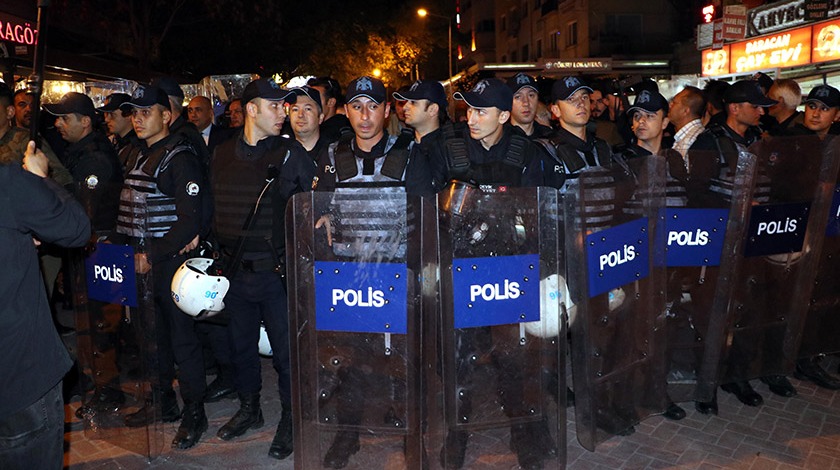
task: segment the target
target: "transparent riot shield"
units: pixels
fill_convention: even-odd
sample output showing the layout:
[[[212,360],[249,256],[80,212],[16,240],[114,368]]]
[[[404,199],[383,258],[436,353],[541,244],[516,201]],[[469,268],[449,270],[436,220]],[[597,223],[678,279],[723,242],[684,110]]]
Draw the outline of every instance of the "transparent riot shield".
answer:
[[[94,389],[86,393],[76,414],[84,423],[86,437],[93,439],[101,439],[119,447],[147,457],[150,461],[159,456],[163,447],[163,427],[159,420],[160,412],[153,390],[158,389],[158,363],[155,333],[156,324],[152,275],[135,273],[134,254],[142,252],[144,245],[141,238],[129,243],[97,243],[73,253],[71,263],[74,285],[79,363],[83,373],[92,379]],[[146,423],[133,427],[126,426],[126,416],[140,409],[146,410],[149,416]]]
[[[653,242],[657,219],[664,202],[664,162],[656,157],[647,157],[583,171],[564,196],[566,207],[566,239],[570,294],[578,312],[571,322],[571,343],[575,398],[577,437],[583,447],[593,451],[598,443],[614,435],[631,433],[634,425],[648,415],[663,412],[666,406],[665,377],[663,369],[664,269],[653,261],[662,255],[654,253],[661,248]]]
[[[557,190],[546,188],[479,187],[453,183],[438,195],[437,219],[423,238],[439,242],[438,258],[425,261],[430,288],[435,265],[440,266],[436,301],[424,317],[431,325],[426,329],[428,422],[427,445],[432,468],[512,468],[518,464],[524,468],[565,468],[565,371],[566,319],[564,307],[568,307],[564,265],[561,258],[562,222]]]
[[[708,402],[712,400],[715,384],[698,387],[705,358],[715,371],[720,360],[720,350],[716,347],[707,351],[709,335],[716,339],[717,326],[725,324],[725,315],[718,318],[713,315],[712,306],[717,290],[727,288],[732,270],[723,268],[731,259],[722,259],[723,254],[731,255],[740,251],[746,228],[746,216],[752,201],[753,180],[755,173],[755,156],[743,151],[731,168],[725,167],[708,185],[694,186],[687,181],[687,169],[682,157],[666,151],[664,155],[668,168],[666,179],[666,208],[660,211],[656,242],[664,259],[657,260],[657,264],[666,266],[666,313],[665,317],[666,337],[665,365],[668,397],[673,402],[695,401]],[[719,155],[715,152],[707,156],[693,154],[694,160],[706,157],[718,162]]]
[[[418,283],[421,257],[420,233],[425,205],[393,188],[342,188],[335,192],[302,193],[294,196],[287,207],[287,246],[293,405],[295,429],[295,468],[403,468],[421,468],[423,457],[421,442],[421,378],[420,357],[421,297]]]
[[[840,352],[840,279],[840,218],[840,176],[836,167],[832,169],[828,164],[825,184],[830,183],[830,174],[835,174],[835,185],[833,190],[831,206],[826,221],[825,238],[821,250],[816,250],[819,254],[819,259],[810,300],[799,353],[799,358],[810,358],[818,355]],[[840,138],[829,136],[822,142],[823,159],[828,162],[840,160]],[[813,230],[821,229],[817,224]]]
[[[769,376],[790,374],[793,370],[817,267],[836,178],[836,153],[825,153],[817,136],[772,137],[749,148],[757,156],[757,168],[752,202],[746,215],[746,230],[741,250],[729,256],[731,263],[726,288],[717,290],[713,308],[715,315],[726,316],[725,328],[710,337],[722,351],[718,373],[708,372],[709,383],[715,375],[721,384]]]

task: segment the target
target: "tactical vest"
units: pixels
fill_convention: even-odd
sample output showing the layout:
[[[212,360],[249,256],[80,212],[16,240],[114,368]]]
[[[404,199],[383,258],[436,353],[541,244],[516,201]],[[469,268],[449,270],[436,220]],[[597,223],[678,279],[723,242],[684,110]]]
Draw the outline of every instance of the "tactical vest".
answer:
[[[243,260],[251,260],[279,256],[283,251],[285,240],[283,220],[284,214],[283,202],[275,190],[280,186],[276,181],[260,196],[267,182],[268,167],[280,168],[291,153],[287,145],[281,145],[266,152],[261,158],[254,160],[233,158],[241,140],[233,139],[219,146],[216,155],[224,165],[219,167],[214,166],[214,170],[222,170],[213,179],[213,190],[215,202],[215,220],[214,229],[219,242],[225,251],[232,253],[241,237],[245,236]],[[247,236],[243,230],[244,223],[249,213],[253,210],[258,198],[260,202],[259,210],[253,225]]]
[[[578,178],[580,172],[593,166],[588,163],[582,153],[566,142],[558,134],[546,139],[537,139],[536,142],[543,146],[543,147],[552,158],[556,164],[561,166],[562,170],[565,174],[565,182],[562,189],[566,189],[571,182]],[[595,166],[603,166],[609,163],[612,153],[608,145],[600,139],[595,141],[593,156],[595,160]]]
[[[441,129],[444,138],[446,162],[450,179],[479,184],[494,184],[516,186],[520,185],[523,170],[527,164],[525,150],[529,142],[527,138],[517,133],[512,133],[507,151],[504,159],[492,162],[477,164],[470,161],[467,146],[468,136],[464,135],[463,128],[447,123]]]
[[[382,157],[365,159],[357,158],[353,150],[353,136],[342,136],[330,153],[335,166],[337,183],[330,209],[335,226],[335,236],[333,242],[333,251],[337,256],[373,260],[380,262],[403,260],[405,256],[406,210],[405,183],[405,171],[409,162],[410,148],[413,141],[413,132],[403,132],[398,136],[390,136]],[[382,188],[376,191],[377,197],[372,199],[370,188]]]
[[[167,169],[173,157],[181,152],[196,153],[188,143],[182,141],[168,146],[164,146],[153,151],[140,152],[130,164],[120,196],[119,212],[117,220],[117,232],[136,238],[162,238],[177,221],[175,198],[160,191],[157,181],[160,174]]]
[[[746,147],[734,141],[721,125],[713,125],[706,129],[713,137],[717,150],[720,169],[718,176],[711,179],[709,188],[711,192],[721,197],[725,201],[731,201],[732,195],[735,188],[736,167],[740,152],[747,152]],[[769,178],[758,174],[755,179],[755,187],[753,198],[758,202],[766,202],[769,196]]]

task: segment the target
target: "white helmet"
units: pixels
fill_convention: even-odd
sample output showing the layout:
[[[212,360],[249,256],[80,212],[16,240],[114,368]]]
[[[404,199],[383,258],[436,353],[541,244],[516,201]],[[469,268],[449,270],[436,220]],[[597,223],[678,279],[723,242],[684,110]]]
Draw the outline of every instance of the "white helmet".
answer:
[[[576,307],[572,301],[568,294],[568,288],[565,278],[556,274],[552,274],[540,281],[540,289],[541,303],[540,320],[531,322],[524,323],[525,331],[530,334],[539,337],[545,338],[557,336],[560,334],[562,328],[560,323],[561,319],[559,305],[562,304],[566,307],[571,323],[574,319],[572,316],[576,314]]]
[[[206,258],[192,258],[185,261],[178,269],[173,277],[171,284],[171,295],[176,305],[185,313],[197,319],[210,317],[222,311],[225,307],[223,300],[229,289],[230,283],[226,277],[220,275],[216,276],[207,273],[208,268],[213,265],[214,260]]]
[[[273,357],[273,350],[267,335],[267,332],[264,325],[260,323],[260,332],[258,346],[258,350],[260,355],[267,357]]]

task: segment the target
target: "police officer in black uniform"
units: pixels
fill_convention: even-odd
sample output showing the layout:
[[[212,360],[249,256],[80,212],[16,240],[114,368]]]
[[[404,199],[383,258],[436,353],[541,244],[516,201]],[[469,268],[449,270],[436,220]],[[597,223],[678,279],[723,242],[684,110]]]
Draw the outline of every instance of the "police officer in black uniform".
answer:
[[[363,192],[367,188],[375,188],[384,193],[429,196],[434,190],[427,161],[410,157],[415,135],[411,130],[405,130],[398,136],[389,136],[384,127],[389,114],[385,85],[375,77],[363,76],[352,81],[347,88],[345,111],[355,134],[345,134],[329,147],[329,162],[319,162],[318,174],[313,184],[314,190],[342,193],[341,199],[336,204],[338,213],[372,213],[361,224],[346,223],[334,228],[341,241],[334,241],[332,237],[332,218],[324,215],[315,225],[316,229],[325,229],[336,259],[371,259],[375,262],[392,262],[404,259],[412,254],[393,246],[400,230],[390,214],[405,213],[407,207],[393,207],[395,199],[370,200]],[[387,361],[381,362],[374,351],[359,345],[375,343],[358,341],[359,333],[336,336],[336,347],[352,356],[357,363],[343,366],[336,372],[337,387],[335,397],[338,404],[337,419],[340,424],[359,425],[365,412],[366,391],[376,375],[387,374]],[[359,432],[355,430],[342,430],[337,433],[324,458],[324,466],[328,468],[344,468],[351,456],[359,450]],[[377,231],[380,235],[372,235],[371,231]],[[363,193],[358,195],[357,187]]]
[[[525,135],[533,139],[547,137],[552,133],[552,129],[535,121],[539,102],[539,93],[536,80],[529,75],[522,73],[518,73],[510,78],[506,82],[513,92],[513,100],[511,112],[511,124]]]
[[[172,448],[185,449],[194,446],[208,427],[203,400],[206,387],[202,348],[195,329],[196,322],[178,309],[170,295],[172,276],[186,258],[185,254],[195,248],[202,225],[203,198],[209,197],[202,164],[191,144],[180,135],[170,133],[171,112],[168,95],[158,88],[140,85],[134,92],[128,106],[134,107],[132,121],[136,134],[145,144],[144,149],[127,162],[128,171],[120,198],[120,211],[116,231],[136,247],[135,270],[141,275],[152,271],[156,319],[156,337],[160,360],[159,383],[153,393],[160,393],[161,417],[164,421],[176,421],[180,415],[172,386],[174,368],[165,357],[170,350],[179,369],[180,392],[184,405],[182,421],[172,442]],[[154,416],[147,406],[126,418],[127,425],[146,425]]]
[[[69,145],[66,149],[66,166],[74,178],[73,193],[80,202],[91,220],[93,232],[92,241],[108,235],[116,223],[120,191],[122,184],[122,171],[114,148],[105,136],[96,129],[98,117],[91,99],[84,94],[71,92],[64,95],[59,103],[44,106],[45,110],[56,116],[55,125],[62,137]],[[126,399],[118,387],[108,387],[118,382],[119,374],[116,368],[115,355],[118,329],[120,324],[120,312],[109,311],[104,303],[90,302],[91,312],[90,324],[97,328],[95,345],[99,353],[94,356],[94,364],[98,371],[94,378],[96,387],[93,397],[76,411],[79,416],[98,411],[113,410]]]
[[[234,383],[240,399],[240,410],[216,433],[220,439],[231,440],[265,424],[260,404],[261,375],[258,345],[260,322],[264,323],[273,352],[272,361],[277,372],[282,414],[268,455],[283,460],[293,452],[293,437],[291,407],[291,383],[287,300],[284,259],[285,254],[284,207],[291,194],[285,192],[282,185],[276,182],[259,198],[268,180],[276,179],[286,161],[305,161],[309,159],[304,150],[296,141],[280,135],[286,115],[284,105],[286,101],[294,102],[295,95],[267,79],[258,79],[248,84],[243,92],[242,101],[245,113],[245,126],[238,136],[219,145],[215,151],[211,171],[211,178],[217,210],[214,223],[215,233],[228,270],[235,270],[225,302],[232,313],[228,327],[234,370]],[[252,227],[245,227],[246,218],[255,210]]]
[[[533,143],[509,124],[513,99],[512,90],[501,79],[481,79],[469,93],[455,92],[455,99],[465,101],[468,107],[466,129],[460,126],[453,129],[456,137],[448,136],[446,158],[448,179],[476,185],[495,185],[519,187],[542,185],[543,181],[539,151]],[[511,448],[517,455],[520,466],[524,468],[542,468],[543,459],[556,452],[556,446],[539,423],[530,423],[511,425]],[[506,414],[513,417],[521,415],[521,386],[522,358],[516,353],[507,353],[494,350],[492,359],[498,371],[500,401]],[[447,434],[445,447],[441,452],[441,465],[447,468],[459,468],[463,466],[468,436],[468,432],[450,430]],[[493,339],[490,330],[483,328],[459,330],[457,357],[466,359]],[[461,381],[469,381],[473,365],[467,360],[458,362],[456,373]],[[465,392],[455,399],[461,400],[460,412],[469,416],[472,404],[469,392],[469,384],[464,384]],[[465,142],[465,152],[452,151],[459,146],[450,145],[449,139],[460,138]]]

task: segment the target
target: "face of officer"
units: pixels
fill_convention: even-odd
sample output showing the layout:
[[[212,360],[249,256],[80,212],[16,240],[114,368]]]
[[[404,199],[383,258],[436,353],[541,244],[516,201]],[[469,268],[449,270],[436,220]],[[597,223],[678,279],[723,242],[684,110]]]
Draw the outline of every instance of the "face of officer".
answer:
[[[286,116],[284,100],[276,101],[268,100],[260,98],[255,98],[246,104],[246,130],[250,127],[253,133],[253,138],[257,141],[267,137],[280,135]],[[247,124],[250,121],[252,125]]]
[[[230,127],[240,127],[244,125],[244,114],[241,102],[242,101],[237,99],[231,102],[229,107],[229,111]]]
[[[654,147],[658,148],[661,141],[662,133],[668,124],[668,118],[664,116],[663,110],[659,110],[654,113],[650,113],[643,110],[636,110],[632,116],[634,132],[640,144],[644,143],[646,148]]]
[[[551,111],[559,120],[562,127],[570,131],[584,129],[591,115],[590,98],[589,92],[582,88],[565,100],[557,100],[551,107]]]
[[[503,125],[509,120],[511,112],[507,111],[502,111],[495,107],[487,108],[479,108],[469,107],[467,110],[467,122],[471,138],[480,141],[484,148],[488,149],[497,143],[500,139],[503,133]]]
[[[15,115],[16,125],[19,127],[28,128],[31,124],[31,105],[33,97],[26,93],[18,93],[14,98],[15,110],[16,108]]]
[[[759,125],[761,116],[765,114],[765,111],[763,107],[751,104],[747,102],[740,103],[729,104],[729,112],[735,123],[744,127],[755,126]]]
[[[69,143],[75,143],[79,141],[84,137],[91,132],[91,118],[74,113],[56,117],[55,125],[62,138]]]
[[[385,103],[379,104],[369,98],[362,96],[345,105],[345,111],[348,119],[356,135],[356,142],[360,149],[364,151],[369,151],[380,141],[384,134],[384,124],[389,114],[389,110]]]
[[[156,104],[148,108],[134,108],[132,114],[132,122],[135,132],[139,139],[145,140],[147,145],[151,146],[167,136],[172,115],[170,110]]]
[[[511,116],[512,123],[516,125],[529,125],[534,122],[538,103],[538,95],[536,91],[529,87],[523,87],[514,94],[513,97]]]
[[[819,102],[811,101],[805,105],[804,120],[804,124],[808,129],[821,135],[825,135],[833,123],[840,121],[840,108],[836,107],[830,108]]]
[[[409,100],[405,102],[404,113],[405,111],[405,123],[416,130],[423,130],[433,126],[438,123],[438,119],[439,105],[423,98],[419,100]]]
[[[119,135],[117,136],[124,137],[132,128],[131,115],[124,115],[121,110],[117,110],[113,111],[104,112],[104,120],[110,134]]]
[[[208,127],[213,121],[213,114],[212,105],[209,99],[203,96],[195,96],[190,102],[187,108],[187,114],[188,120],[192,123],[201,131]]]
[[[324,116],[320,108],[314,100],[305,95],[297,96],[296,102],[289,107],[289,116],[292,129],[296,136],[302,138],[311,136],[319,131],[319,126],[322,121]]]

